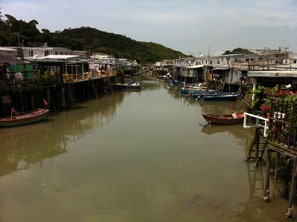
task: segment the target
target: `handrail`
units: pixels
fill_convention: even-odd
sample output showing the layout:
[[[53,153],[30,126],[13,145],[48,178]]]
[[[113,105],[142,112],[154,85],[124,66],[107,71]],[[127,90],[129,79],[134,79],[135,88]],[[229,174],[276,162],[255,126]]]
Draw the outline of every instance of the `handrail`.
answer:
[[[269,124],[269,119],[267,118],[265,118],[261,116],[255,115],[250,113],[244,112],[244,115],[243,128],[247,129],[250,128],[262,128],[264,129],[263,136],[264,137],[268,137],[268,135],[267,130],[269,129],[268,122]],[[247,125],[247,120],[248,118],[247,117],[249,116],[256,119],[256,124],[254,125]],[[262,124],[260,124],[259,120],[263,120],[264,121],[264,125]]]

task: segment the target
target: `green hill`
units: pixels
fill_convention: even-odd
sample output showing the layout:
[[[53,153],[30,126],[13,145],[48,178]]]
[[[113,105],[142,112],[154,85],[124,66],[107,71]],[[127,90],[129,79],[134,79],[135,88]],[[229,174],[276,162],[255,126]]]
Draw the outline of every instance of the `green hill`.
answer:
[[[66,45],[68,40],[66,39],[70,39],[84,48],[89,48],[94,52],[101,52],[114,55],[116,57],[134,59],[141,63],[151,63],[165,59],[172,59],[181,57],[186,56],[180,52],[167,48],[159,44],[150,42],[140,42],[124,36],[117,34],[109,33],[98,30],[93,28],[87,27],[82,27],[80,28],[70,29],[66,29],[60,33],[56,34],[58,39]]]
[[[136,61],[141,64],[154,63],[154,62],[166,59],[173,59],[187,56],[182,53],[159,44],[150,42],[141,42],[122,35],[105,32],[90,27],[72,28],[66,29],[60,32],[51,32],[46,29],[42,29],[41,32],[37,29],[38,22],[35,20],[28,22],[22,20],[18,20],[10,15],[5,15],[7,19],[5,21],[0,11],[0,46],[16,46],[20,44],[24,46],[39,46],[46,42],[50,47],[57,47],[57,46],[69,48],[73,50],[87,50],[93,53],[99,52],[113,55],[118,58],[127,58]]]

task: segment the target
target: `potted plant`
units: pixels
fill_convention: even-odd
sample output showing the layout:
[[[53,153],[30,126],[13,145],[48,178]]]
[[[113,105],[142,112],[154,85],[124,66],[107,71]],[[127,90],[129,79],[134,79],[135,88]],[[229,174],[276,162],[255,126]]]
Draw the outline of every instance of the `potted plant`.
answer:
[[[261,112],[263,117],[270,117],[271,107],[271,99],[269,98],[265,98],[264,101],[265,102],[261,104],[260,107]]]

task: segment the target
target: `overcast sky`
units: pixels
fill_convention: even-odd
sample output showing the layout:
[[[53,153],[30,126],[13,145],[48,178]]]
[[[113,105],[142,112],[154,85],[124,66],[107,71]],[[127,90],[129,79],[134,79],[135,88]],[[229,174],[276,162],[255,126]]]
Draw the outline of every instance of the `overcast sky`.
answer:
[[[0,0],[1,11],[3,15],[8,14],[13,16],[17,19],[28,22],[35,19],[39,22],[38,28],[40,31],[44,28],[54,31],[61,31],[67,28],[78,28],[82,26],[86,26],[112,33],[123,35],[138,41],[154,42],[184,53],[197,56],[201,53],[215,55],[219,53],[239,47],[250,49],[261,49],[268,48],[275,49],[288,47],[292,51],[297,51],[297,0],[103,0]]]

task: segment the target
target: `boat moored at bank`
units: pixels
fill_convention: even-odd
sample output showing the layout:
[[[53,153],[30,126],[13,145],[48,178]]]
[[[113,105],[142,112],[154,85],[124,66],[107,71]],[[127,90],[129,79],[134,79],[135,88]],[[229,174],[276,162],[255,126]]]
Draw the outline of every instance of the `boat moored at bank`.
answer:
[[[39,108],[28,112],[22,113],[18,113],[14,115],[12,114],[14,113],[12,110],[12,113],[10,117],[6,117],[0,118],[0,127],[11,127],[25,125],[34,123],[42,121],[46,119],[50,111],[49,109]]]

